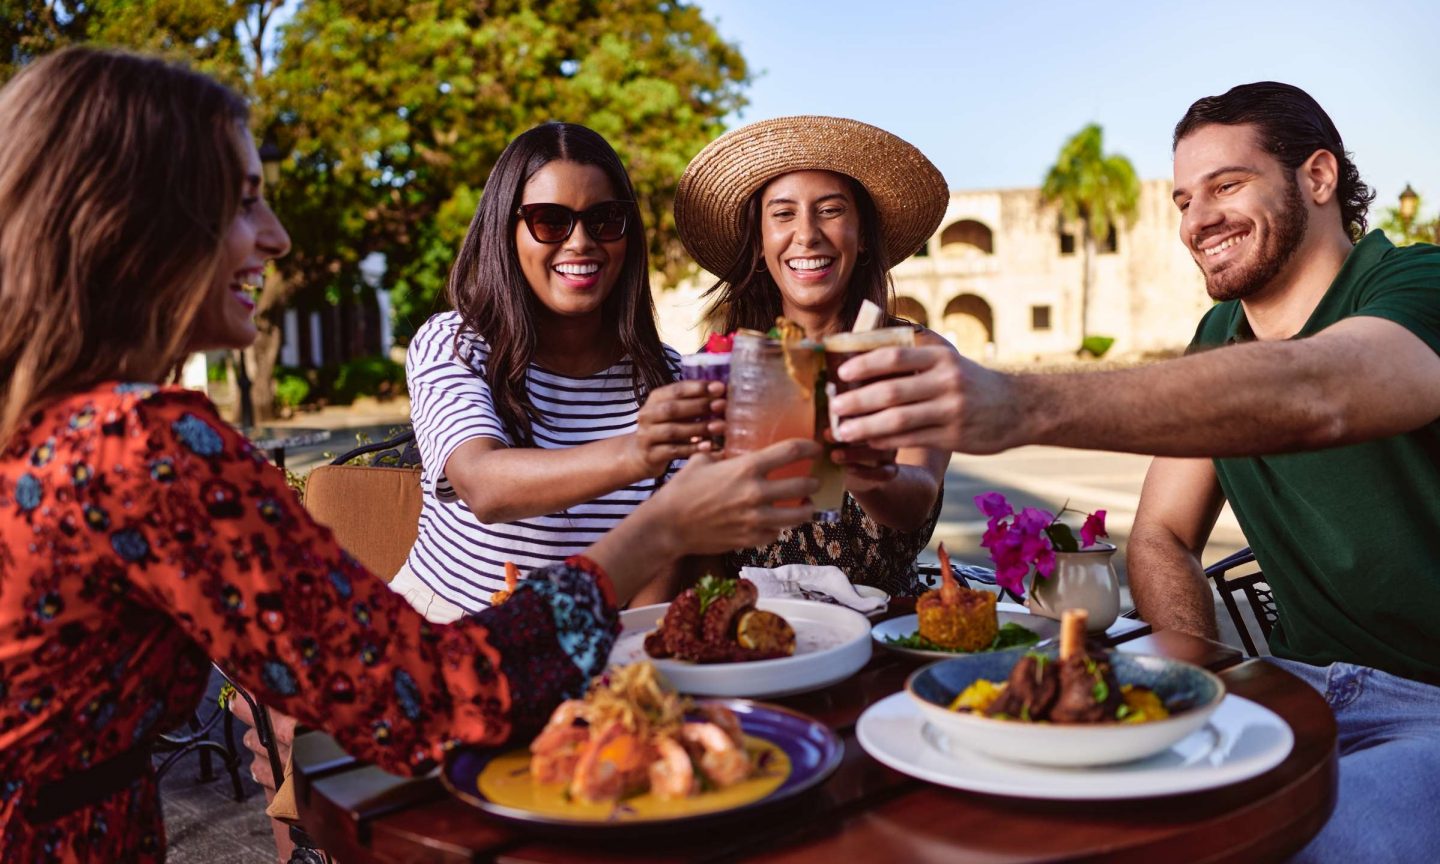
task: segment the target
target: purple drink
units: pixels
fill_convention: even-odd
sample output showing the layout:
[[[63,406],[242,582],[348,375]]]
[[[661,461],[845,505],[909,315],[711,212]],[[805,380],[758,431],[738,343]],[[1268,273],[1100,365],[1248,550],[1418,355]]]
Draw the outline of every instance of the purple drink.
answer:
[[[730,373],[730,353],[698,353],[681,356],[681,379],[686,380],[717,381],[728,384]],[[715,452],[719,452],[724,446],[724,435],[711,438]],[[709,413],[703,418],[706,422],[723,419],[723,415]]]

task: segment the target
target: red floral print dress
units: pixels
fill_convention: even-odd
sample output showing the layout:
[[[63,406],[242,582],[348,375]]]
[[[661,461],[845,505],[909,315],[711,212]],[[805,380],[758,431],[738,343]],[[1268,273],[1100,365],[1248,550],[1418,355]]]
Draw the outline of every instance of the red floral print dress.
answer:
[[[42,822],[34,818],[38,790],[139,748],[188,719],[204,692],[211,658],[268,705],[334,734],[351,753],[401,774],[429,770],[455,742],[496,744],[540,726],[556,703],[579,690],[604,664],[619,624],[609,579],[582,557],[534,573],[506,604],[450,625],[432,625],[340,549],[329,530],[311,520],[275,468],[220,418],[204,396],[175,388],[110,383],[57,401],[34,413],[0,454],[0,861],[163,861],[165,844],[154,778],[147,766],[116,793]]]

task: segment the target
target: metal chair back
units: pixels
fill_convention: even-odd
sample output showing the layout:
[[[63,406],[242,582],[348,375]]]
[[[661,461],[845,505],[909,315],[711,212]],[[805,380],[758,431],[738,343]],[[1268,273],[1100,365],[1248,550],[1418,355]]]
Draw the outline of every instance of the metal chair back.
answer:
[[[1244,597],[1259,629],[1261,638],[1267,640],[1279,617],[1275,600],[1251,549],[1247,547],[1206,568],[1206,575],[1214,584],[1238,633],[1246,653],[1253,658],[1260,653],[1250,627],[1236,598],[1237,593]]]

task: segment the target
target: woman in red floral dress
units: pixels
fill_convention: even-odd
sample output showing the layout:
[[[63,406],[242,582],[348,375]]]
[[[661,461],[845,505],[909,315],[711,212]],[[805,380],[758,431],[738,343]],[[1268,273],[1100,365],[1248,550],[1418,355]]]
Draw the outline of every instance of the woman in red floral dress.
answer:
[[[260,194],[259,163],[239,98],[206,77],[134,55],[71,48],[36,62],[0,91],[0,422],[0,862],[164,860],[164,838],[148,747],[157,734],[182,723],[199,703],[212,658],[266,703],[334,734],[353,754],[396,772],[427,771],[455,741],[495,745],[538,728],[555,704],[602,668],[618,628],[616,608],[661,564],[682,555],[766,542],[808,515],[805,508],[775,508],[774,499],[809,494],[812,480],[765,481],[768,469],[815,453],[810,442],[788,442],[749,458],[717,463],[702,455],[586,554],[532,574],[504,605],[449,625],[431,625],[339,548],[329,530],[311,521],[275,470],[196,393],[159,385],[190,350],[243,347],[256,336],[246,289],[290,243]]]

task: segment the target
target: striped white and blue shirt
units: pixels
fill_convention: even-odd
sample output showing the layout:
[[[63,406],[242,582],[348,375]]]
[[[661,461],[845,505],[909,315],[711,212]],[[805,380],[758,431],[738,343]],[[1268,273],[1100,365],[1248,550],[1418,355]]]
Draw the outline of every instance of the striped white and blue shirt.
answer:
[[[406,367],[414,428],[423,463],[422,484],[425,493],[417,540],[406,562],[409,570],[439,596],[472,613],[488,606],[491,593],[504,587],[504,562],[513,561],[523,573],[552,564],[584,550],[654,493],[660,482],[651,478],[557,513],[500,524],[482,523],[457,496],[443,469],[451,455],[465,441],[484,436],[515,446],[494,408],[490,389],[482,374],[489,350],[483,339],[471,332],[461,336],[457,350],[456,335],[462,324],[457,312],[433,315],[417,332],[408,349]],[[526,373],[529,398],[539,413],[532,430],[535,446],[550,449],[575,446],[633,432],[639,407],[634,396],[634,367],[627,357],[611,368],[581,379],[559,375],[532,363]],[[679,355],[666,345],[672,376],[679,378]]]

